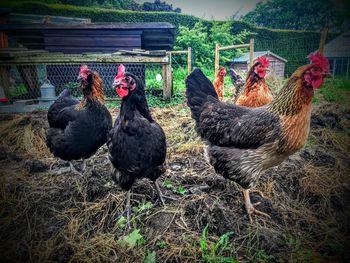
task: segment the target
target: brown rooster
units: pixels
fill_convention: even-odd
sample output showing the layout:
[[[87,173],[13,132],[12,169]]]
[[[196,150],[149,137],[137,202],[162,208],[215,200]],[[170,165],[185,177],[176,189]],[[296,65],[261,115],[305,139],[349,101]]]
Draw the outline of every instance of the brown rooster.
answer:
[[[223,67],[221,67],[217,73],[215,79],[213,83],[214,83],[214,87],[219,99],[222,100],[223,100],[224,90],[224,78],[226,74],[226,69]]]
[[[186,93],[188,105],[196,122],[197,131],[203,139],[207,142],[209,158],[217,173],[239,184],[244,188],[243,193],[246,208],[251,222],[253,213],[267,215],[257,210],[250,200],[249,189],[256,185],[262,172],[271,167],[278,165],[289,156],[302,148],[308,136],[310,125],[311,107],[314,90],[321,87],[324,79],[329,73],[329,64],[327,59],[319,53],[309,55],[312,64],[305,65],[297,69],[272,102],[264,107],[251,108],[220,102],[212,84],[199,69],[195,69],[186,79]]]
[[[236,92],[235,101],[236,105],[251,107],[259,107],[267,104],[271,102],[273,98],[272,94],[265,80],[266,73],[269,66],[269,62],[267,58],[263,57],[258,57],[257,61],[250,69],[247,76],[242,94]]]

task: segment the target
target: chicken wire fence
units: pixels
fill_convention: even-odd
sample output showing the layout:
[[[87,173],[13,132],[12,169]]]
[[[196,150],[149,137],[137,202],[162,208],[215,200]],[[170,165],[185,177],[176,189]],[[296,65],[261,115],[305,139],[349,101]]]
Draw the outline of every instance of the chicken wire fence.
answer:
[[[296,38],[272,40],[256,41],[254,49],[257,52],[268,51],[272,52],[281,58],[281,60],[271,60],[270,66],[273,70],[275,67],[274,63],[276,63],[279,61],[284,64],[284,77],[289,77],[299,67],[310,62],[307,57],[310,53],[317,51],[319,49],[320,39],[314,36],[305,36]]]
[[[81,93],[78,86],[77,79],[80,67],[82,63],[55,63],[50,64],[22,65],[1,65],[4,74],[1,74],[1,86],[7,86],[10,96],[14,100],[25,99],[34,99],[41,96],[39,87],[42,85],[44,79],[48,79],[55,88],[55,93],[57,97],[65,88],[71,89],[73,96],[80,97]],[[163,79],[158,76],[162,74],[162,64],[146,64],[142,63],[138,64],[131,64],[123,63],[127,71],[137,76],[145,85],[146,89],[146,93],[161,97],[162,93]],[[118,97],[115,91],[112,87],[113,78],[117,73],[118,64],[114,63],[85,63],[90,69],[98,72],[103,80],[103,87],[106,99]]]

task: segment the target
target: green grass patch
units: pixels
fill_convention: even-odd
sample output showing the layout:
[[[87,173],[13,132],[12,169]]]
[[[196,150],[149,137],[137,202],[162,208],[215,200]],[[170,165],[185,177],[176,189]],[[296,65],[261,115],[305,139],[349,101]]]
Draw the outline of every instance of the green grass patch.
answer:
[[[320,89],[315,92],[314,101],[315,103],[326,102],[332,102],[346,104],[344,103],[349,103],[350,99],[350,79],[340,78],[332,78],[330,79],[326,79],[324,84]]]

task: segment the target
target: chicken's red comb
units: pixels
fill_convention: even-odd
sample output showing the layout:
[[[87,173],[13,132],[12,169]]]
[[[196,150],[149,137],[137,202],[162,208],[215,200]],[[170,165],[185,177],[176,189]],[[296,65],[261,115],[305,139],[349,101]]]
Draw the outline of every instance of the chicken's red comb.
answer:
[[[85,65],[81,65],[80,70],[81,74],[83,72],[87,72],[85,71],[89,70],[87,65],[83,64]]]
[[[327,58],[318,51],[315,52],[310,54],[309,53],[308,59],[312,62],[310,63],[315,64],[319,66],[325,72],[329,72],[329,63]]]
[[[120,64],[118,68],[118,71],[116,77],[115,75],[115,79],[123,77],[125,74],[125,68],[123,64]]]
[[[265,68],[269,67],[269,61],[266,57],[262,56],[261,56],[257,58],[257,61],[261,63],[263,67],[267,67]]]

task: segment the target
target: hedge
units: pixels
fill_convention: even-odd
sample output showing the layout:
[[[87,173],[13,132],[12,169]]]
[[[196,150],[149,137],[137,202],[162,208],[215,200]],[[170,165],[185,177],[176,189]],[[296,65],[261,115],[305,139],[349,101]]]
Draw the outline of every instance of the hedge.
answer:
[[[171,12],[144,12],[124,10],[110,9],[94,7],[87,7],[57,4],[49,4],[32,1],[6,1],[0,3],[0,7],[6,7],[10,8],[15,12],[20,13],[53,15],[54,16],[67,16],[74,17],[89,18],[94,22],[168,22],[176,26],[185,25],[191,28],[197,21],[202,21],[207,24],[211,22],[192,16]]]

